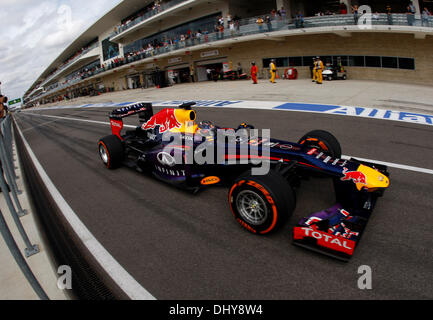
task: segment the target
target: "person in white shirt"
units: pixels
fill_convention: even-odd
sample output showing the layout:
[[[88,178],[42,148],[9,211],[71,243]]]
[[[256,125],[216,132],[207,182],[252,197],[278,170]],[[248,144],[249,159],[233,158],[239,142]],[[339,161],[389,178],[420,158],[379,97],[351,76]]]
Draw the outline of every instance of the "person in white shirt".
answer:
[[[431,13],[425,6],[422,13],[422,26],[427,26],[428,28],[429,24],[429,18],[430,20],[429,16],[431,15]]]
[[[231,37],[234,37],[235,35],[235,25],[233,21],[231,21],[229,25],[229,29],[230,31]]]

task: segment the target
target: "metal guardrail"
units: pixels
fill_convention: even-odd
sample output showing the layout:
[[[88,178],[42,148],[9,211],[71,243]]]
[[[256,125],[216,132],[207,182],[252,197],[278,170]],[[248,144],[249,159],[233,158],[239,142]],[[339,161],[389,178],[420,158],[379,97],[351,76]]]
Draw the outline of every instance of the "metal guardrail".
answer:
[[[31,243],[19,218],[26,215],[27,211],[22,209],[18,196],[22,191],[18,190],[16,182],[18,178],[15,172],[15,168],[13,156],[11,115],[7,115],[6,117],[0,120],[0,189],[15,224],[26,246],[24,253],[27,258],[40,252],[38,245]],[[39,298],[48,301],[48,297],[42,288],[29,267],[21,253],[9,228],[4,218],[2,211],[0,209],[0,232],[6,244],[19,267]]]

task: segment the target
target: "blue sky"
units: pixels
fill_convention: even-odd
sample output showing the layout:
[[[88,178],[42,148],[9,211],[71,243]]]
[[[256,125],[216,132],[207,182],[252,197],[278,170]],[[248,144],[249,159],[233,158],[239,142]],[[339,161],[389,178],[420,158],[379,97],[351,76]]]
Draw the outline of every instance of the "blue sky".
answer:
[[[41,0],[1,0],[0,19],[1,23],[0,32],[0,77],[2,94],[6,95],[11,99],[21,97],[28,88],[54,59],[75,39],[102,16],[117,4],[120,0]]]

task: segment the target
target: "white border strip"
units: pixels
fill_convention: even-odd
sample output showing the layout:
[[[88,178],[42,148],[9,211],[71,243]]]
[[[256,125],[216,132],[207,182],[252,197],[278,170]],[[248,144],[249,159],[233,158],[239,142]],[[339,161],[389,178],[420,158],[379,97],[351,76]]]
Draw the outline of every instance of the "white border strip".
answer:
[[[71,208],[50,179],[33,152],[21,131],[16,121],[17,128],[31,159],[34,164],[37,171],[56,203],[66,219],[80,239],[96,260],[112,279],[130,299],[137,300],[155,300],[157,299],[153,296],[134,279],[114,258],[101,244],[86,227]]]
[[[64,117],[49,115],[44,115],[38,114],[28,113],[25,115],[30,115],[40,117],[46,117],[61,120],[67,120],[74,121],[91,123],[96,124],[106,125],[110,125],[110,122],[106,122],[93,120],[89,120],[74,118]],[[128,125],[124,125],[124,127],[131,128],[136,128],[137,126]],[[53,120],[52,122],[48,122],[50,123],[54,122]],[[30,130],[31,128],[27,129]]]

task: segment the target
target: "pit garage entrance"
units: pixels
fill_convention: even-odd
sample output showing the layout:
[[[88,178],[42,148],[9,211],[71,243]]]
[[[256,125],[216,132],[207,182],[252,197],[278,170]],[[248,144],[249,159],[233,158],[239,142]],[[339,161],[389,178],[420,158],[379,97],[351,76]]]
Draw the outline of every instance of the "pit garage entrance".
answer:
[[[223,72],[223,64],[227,62],[227,57],[222,58],[209,60],[199,61],[196,62],[196,68],[197,78],[199,82],[212,80],[215,77],[221,75],[222,78]],[[210,77],[208,72],[210,70]]]

